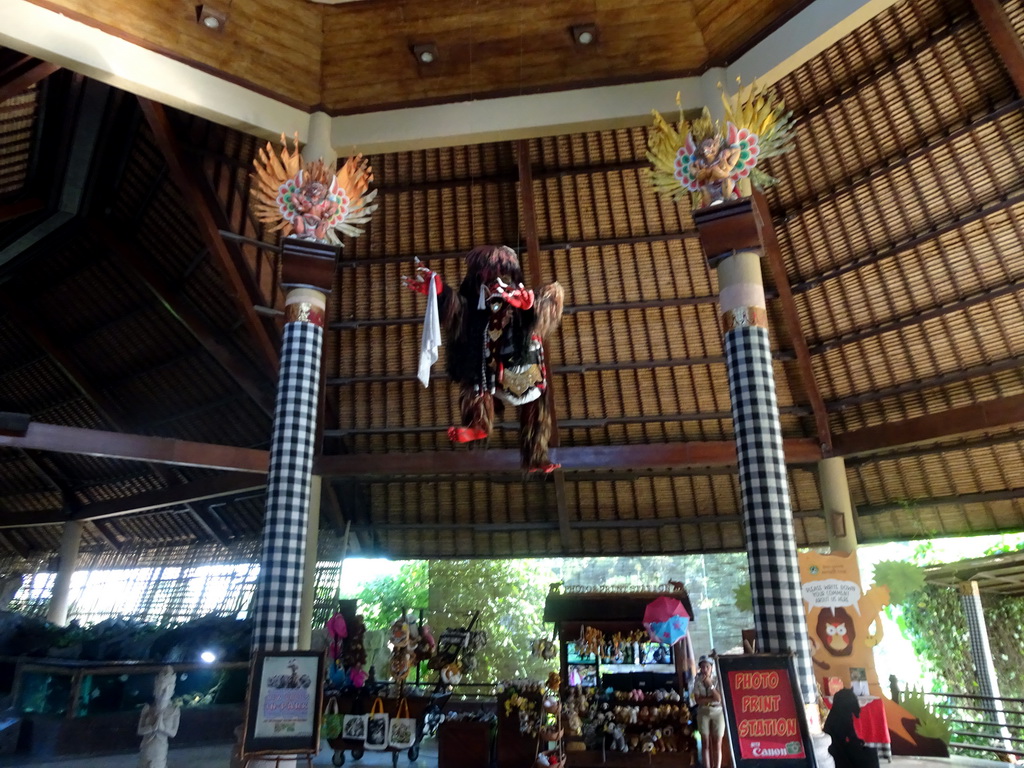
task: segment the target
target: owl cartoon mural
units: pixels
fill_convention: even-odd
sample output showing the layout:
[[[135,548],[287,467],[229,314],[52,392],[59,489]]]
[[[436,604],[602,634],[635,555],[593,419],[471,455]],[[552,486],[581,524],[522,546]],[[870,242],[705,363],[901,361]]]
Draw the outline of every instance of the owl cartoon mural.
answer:
[[[804,605],[815,674],[822,696],[830,699],[839,689],[851,688],[858,698],[862,709],[862,727],[869,707],[873,715],[869,719],[883,733],[865,741],[891,743],[892,754],[917,755],[948,755],[944,742],[932,736],[920,718],[927,715],[922,712],[914,713],[885,696],[879,682],[874,659],[874,649],[883,640],[882,611],[891,601],[890,586],[895,594],[900,594],[900,584],[879,578],[879,567],[875,569],[876,583],[863,592],[857,553],[834,552],[830,554],[807,551],[798,555]]]

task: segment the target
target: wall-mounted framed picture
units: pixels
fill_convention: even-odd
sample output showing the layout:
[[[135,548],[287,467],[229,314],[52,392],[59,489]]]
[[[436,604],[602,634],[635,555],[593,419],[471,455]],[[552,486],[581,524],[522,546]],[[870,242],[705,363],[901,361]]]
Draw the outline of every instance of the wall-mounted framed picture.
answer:
[[[243,760],[251,756],[273,754],[315,754],[319,751],[324,671],[324,656],[321,651],[258,651],[251,664],[249,686],[247,695],[245,727],[241,748]]]

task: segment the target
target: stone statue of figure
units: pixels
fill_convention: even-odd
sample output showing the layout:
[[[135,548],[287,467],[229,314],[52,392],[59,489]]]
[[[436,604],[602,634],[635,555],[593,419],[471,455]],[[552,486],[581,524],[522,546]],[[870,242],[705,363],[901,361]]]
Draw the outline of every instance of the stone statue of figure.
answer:
[[[140,749],[139,768],[167,768],[168,739],[174,737],[178,730],[180,718],[180,707],[170,702],[174,692],[176,677],[173,668],[168,665],[163,668],[156,678],[154,686],[154,700],[152,704],[145,704],[142,710],[136,732],[143,737]]]

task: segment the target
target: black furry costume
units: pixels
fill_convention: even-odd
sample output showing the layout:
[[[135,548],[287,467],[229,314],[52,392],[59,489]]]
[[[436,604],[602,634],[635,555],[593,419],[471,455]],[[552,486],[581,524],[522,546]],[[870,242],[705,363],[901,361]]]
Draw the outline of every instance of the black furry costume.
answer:
[[[453,441],[465,442],[488,437],[493,429],[495,399],[520,407],[520,446],[523,466],[530,469],[552,469],[547,451],[552,429],[546,397],[547,378],[542,345],[543,336],[557,326],[562,317],[563,290],[557,282],[544,287],[537,296],[523,287],[523,274],[517,255],[507,246],[481,246],[466,255],[467,273],[457,292],[444,285],[438,295],[439,314],[447,339],[447,367],[450,378],[459,384],[462,428],[451,427],[449,435]]]

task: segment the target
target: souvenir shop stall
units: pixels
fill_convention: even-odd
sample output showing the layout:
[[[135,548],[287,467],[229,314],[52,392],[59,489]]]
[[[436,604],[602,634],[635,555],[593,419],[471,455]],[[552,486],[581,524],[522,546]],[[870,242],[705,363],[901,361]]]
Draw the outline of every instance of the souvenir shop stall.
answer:
[[[356,761],[368,751],[390,752],[393,765],[397,765],[401,753],[406,752],[410,761],[417,759],[424,734],[438,718],[451,695],[451,687],[461,680],[462,671],[472,667],[476,652],[487,643],[486,633],[473,629],[479,614],[473,612],[466,627],[447,629],[436,639],[424,618],[406,610],[392,623],[386,639],[390,653],[382,662],[383,669],[367,665],[366,627],[362,616],[356,612],[356,601],[341,601],[338,612],[328,621],[327,675],[321,733],[333,750],[332,763],[337,766],[344,766],[346,749]],[[429,681],[421,680],[422,665],[425,661]]]
[[[687,627],[694,616],[689,596],[680,583],[662,590],[641,589],[636,591],[558,586],[547,596],[543,620],[554,623],[559,646],[561,691],[561,742],[566,761],[575,768],[595,766],[690,765],[696,762],[697,751],[687,689],[695,671],[694,655]]]

